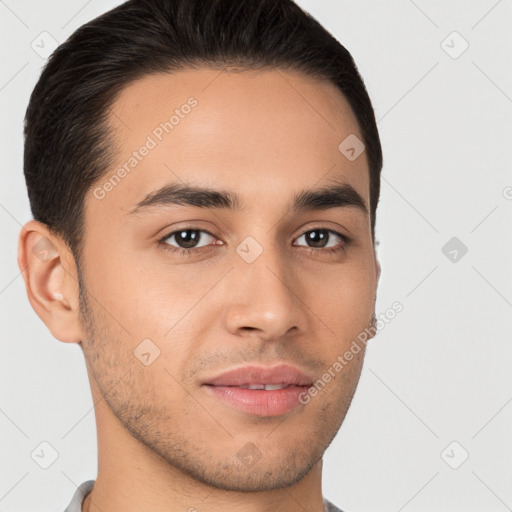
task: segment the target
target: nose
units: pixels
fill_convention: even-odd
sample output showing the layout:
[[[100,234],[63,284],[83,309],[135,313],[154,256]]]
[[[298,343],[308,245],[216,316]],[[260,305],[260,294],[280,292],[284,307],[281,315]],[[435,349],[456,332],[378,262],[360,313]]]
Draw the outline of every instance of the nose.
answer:
[[[276,248],[267,248],[253,261],[249,263],[241,257],[236,256],[235,268],[231,273],[231,283],[225,321],[229,332],[236,335],[242,335],[249,333],[256,336],[265,341],[278,340],[287,335],[295,334],[304,330],[307,316],[304,310],[305,305],[301,296],[301,283],[296,271],[290,264],[286,262],[284,252]]]

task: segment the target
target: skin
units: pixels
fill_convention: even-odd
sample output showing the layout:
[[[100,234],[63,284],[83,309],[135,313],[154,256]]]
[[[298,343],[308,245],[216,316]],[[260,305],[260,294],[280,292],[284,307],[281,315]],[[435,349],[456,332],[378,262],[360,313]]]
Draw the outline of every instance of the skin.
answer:
[[[114,103],[110,122],[115,152],[107,179],[143,144],[149,134],[192,95],[199,103],[115,188],[99,201],[89,189],[85,201],[85,233],[81,275],[66,244],[36,220],[29,221],[20,232],[18,261],[24,275],[29,302],[57,340],[79,344],[83,350],[95,408],[98,442],[98,474],[95,486],[82,505],[86,512],[192,511],[191,506],[201,512],[323,511],[321,483],[323,454],[341,426],[357,386],[364,357],[364,348],[307,404],[281,416],[265,417],[239,412],[207,394],[201,386],[203,380],[234,367],[252,363],[266,365],[288,362],[318,379],[348,348],[373,315],[380,269],[372,241],[369,216],[353,206],[295,214],[288,208],[295,192],[341,181],[351,184],[369,206],[369,178],[366,154],[350,162],[337,147],[351,133],[363,138],[347,101],[333,85],[289,71],[268,70],[235,72],[201,69],[144,77],[126,87]],[[159,207],[134,216],[127,213],[148,193],[172,182],[184,182],[228,190],[238,194],[246,206],[243,211],[185,206]],[[353,238],[337,253],[313,252],[304,234],[315,228],[334,230]],[[163,246],[180,247],[176,237],[159,244],[159,238],[184,227],[208,230],[188,257],[165,251]],[[147,367],[132,352],[147,337],[160,349],[160,355]],[[250,235],[264,250],[250,265],[235,250]],[[250,443],[258,449],[257,463],[245,465],[236,454]],[[31,251],[42,238],[53,248],[43,262]],[[338,246],[342,241],[332,234],[328,246]]]

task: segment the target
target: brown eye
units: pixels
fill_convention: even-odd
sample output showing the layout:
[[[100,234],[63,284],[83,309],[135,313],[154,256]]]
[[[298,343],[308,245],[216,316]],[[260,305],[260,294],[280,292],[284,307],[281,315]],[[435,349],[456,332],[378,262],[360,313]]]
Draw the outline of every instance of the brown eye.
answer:
[[[307,231],[296,240],[304,239],[308,247],[312,249],[324,250],[328,251],[342,249],[347,242],[348,244],[348,237],[329,229],[321,228],[317,228]]]
[[[177,230],[170,233],[160,240],[160,242],[168,246],[169,250],[175,249],[178,250],[190,250],[200,248],[210,244],[208,242],[215,238],[212,234],[205,230],[188,228]]]

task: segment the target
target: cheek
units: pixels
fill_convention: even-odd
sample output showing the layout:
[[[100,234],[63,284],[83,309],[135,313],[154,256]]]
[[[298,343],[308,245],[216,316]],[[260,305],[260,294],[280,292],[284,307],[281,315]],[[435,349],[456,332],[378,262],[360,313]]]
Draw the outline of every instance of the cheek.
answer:
[[[94,286],[98,300],[109,314],[105,319],[116,332],[116,336],[125,341],[125,345],[136,351],[141,343],[147,343],[139,349],[144,353],[158,354],[155,364],[162,363],[169,367],[177,368],[182,358],[192,357],[197,347],[194,341],[202,330],[210,327],[217,310],[222,304],[222,300],[213,293],[209,294],[219,279],[217,270],[199,272],[194,269],[195,265],[187,265],[185,270],[175,266],[159,267],[149,261],[131,269],[121,264],[106,264],[94,275]]]
[[[367,327],[374,310],[376,291],[376,282],[372,270],[365,266],[358,266],[341,270],[331,274],[323,280],[321,287],[318,279],[315,288],[311,282],[309,297],[312,310],[316,312],[329,329],[339,339],[346,341],[355,337]]]
[[[124,249],[120,243],[110,243],[109,246],[97,244],[91,244],[88,255],[88,260],[93,263],[87,266],[87,278],[88,288],[106,310],[116,318],[122,317],[135,326],[158,316],[159,311],[167,309],[170,304],[179,304],[184,292],[193,294],[193,288],[183,277],[183,272],[177,267],[163,267],[155,263],[155,258],[149,256],[150,251],[142,252]]]
[[[317,292],[315,296],[318,304],[331,314],[342,314],[347,319],[352,319],[357,322],[358,318],[368,322],[367,316],[373,312],[376,290],[376,280],[374,264],[368,257],[346,265],[342,265],[335,269],[332,268],[315,279]],[[308,286],[313,287],[315,283],[311,282]]]

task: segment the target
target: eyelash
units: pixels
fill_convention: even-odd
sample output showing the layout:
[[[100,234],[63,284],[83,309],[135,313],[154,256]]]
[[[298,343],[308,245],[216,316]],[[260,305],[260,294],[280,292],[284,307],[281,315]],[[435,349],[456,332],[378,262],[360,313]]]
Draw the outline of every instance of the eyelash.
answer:
[[[185,231],[194,231],[206,233],[214,238],[216,238],[214,234],[207,230],[190,227],[185,226],[185,227],[178,229],[167,234],[157,241],[163,250],[180,256],[191,256],[196,251],[205,247],[185,249],[172,246],[165,242],[168,239],[173,235]],[[334,230],[322,227],[313,227],[302,233],[298,238],[302,237],[305,234],[315,231],[325,231],[331,234],[333,234],[341,238],[344,243],[340,246],[334,247],[323,249],[325,248],[317,248],[300,246],[311,252],[316,253],[318,252],[332,254],[345,250],[346,246],[350,244],[352,240],[351,238]]]

